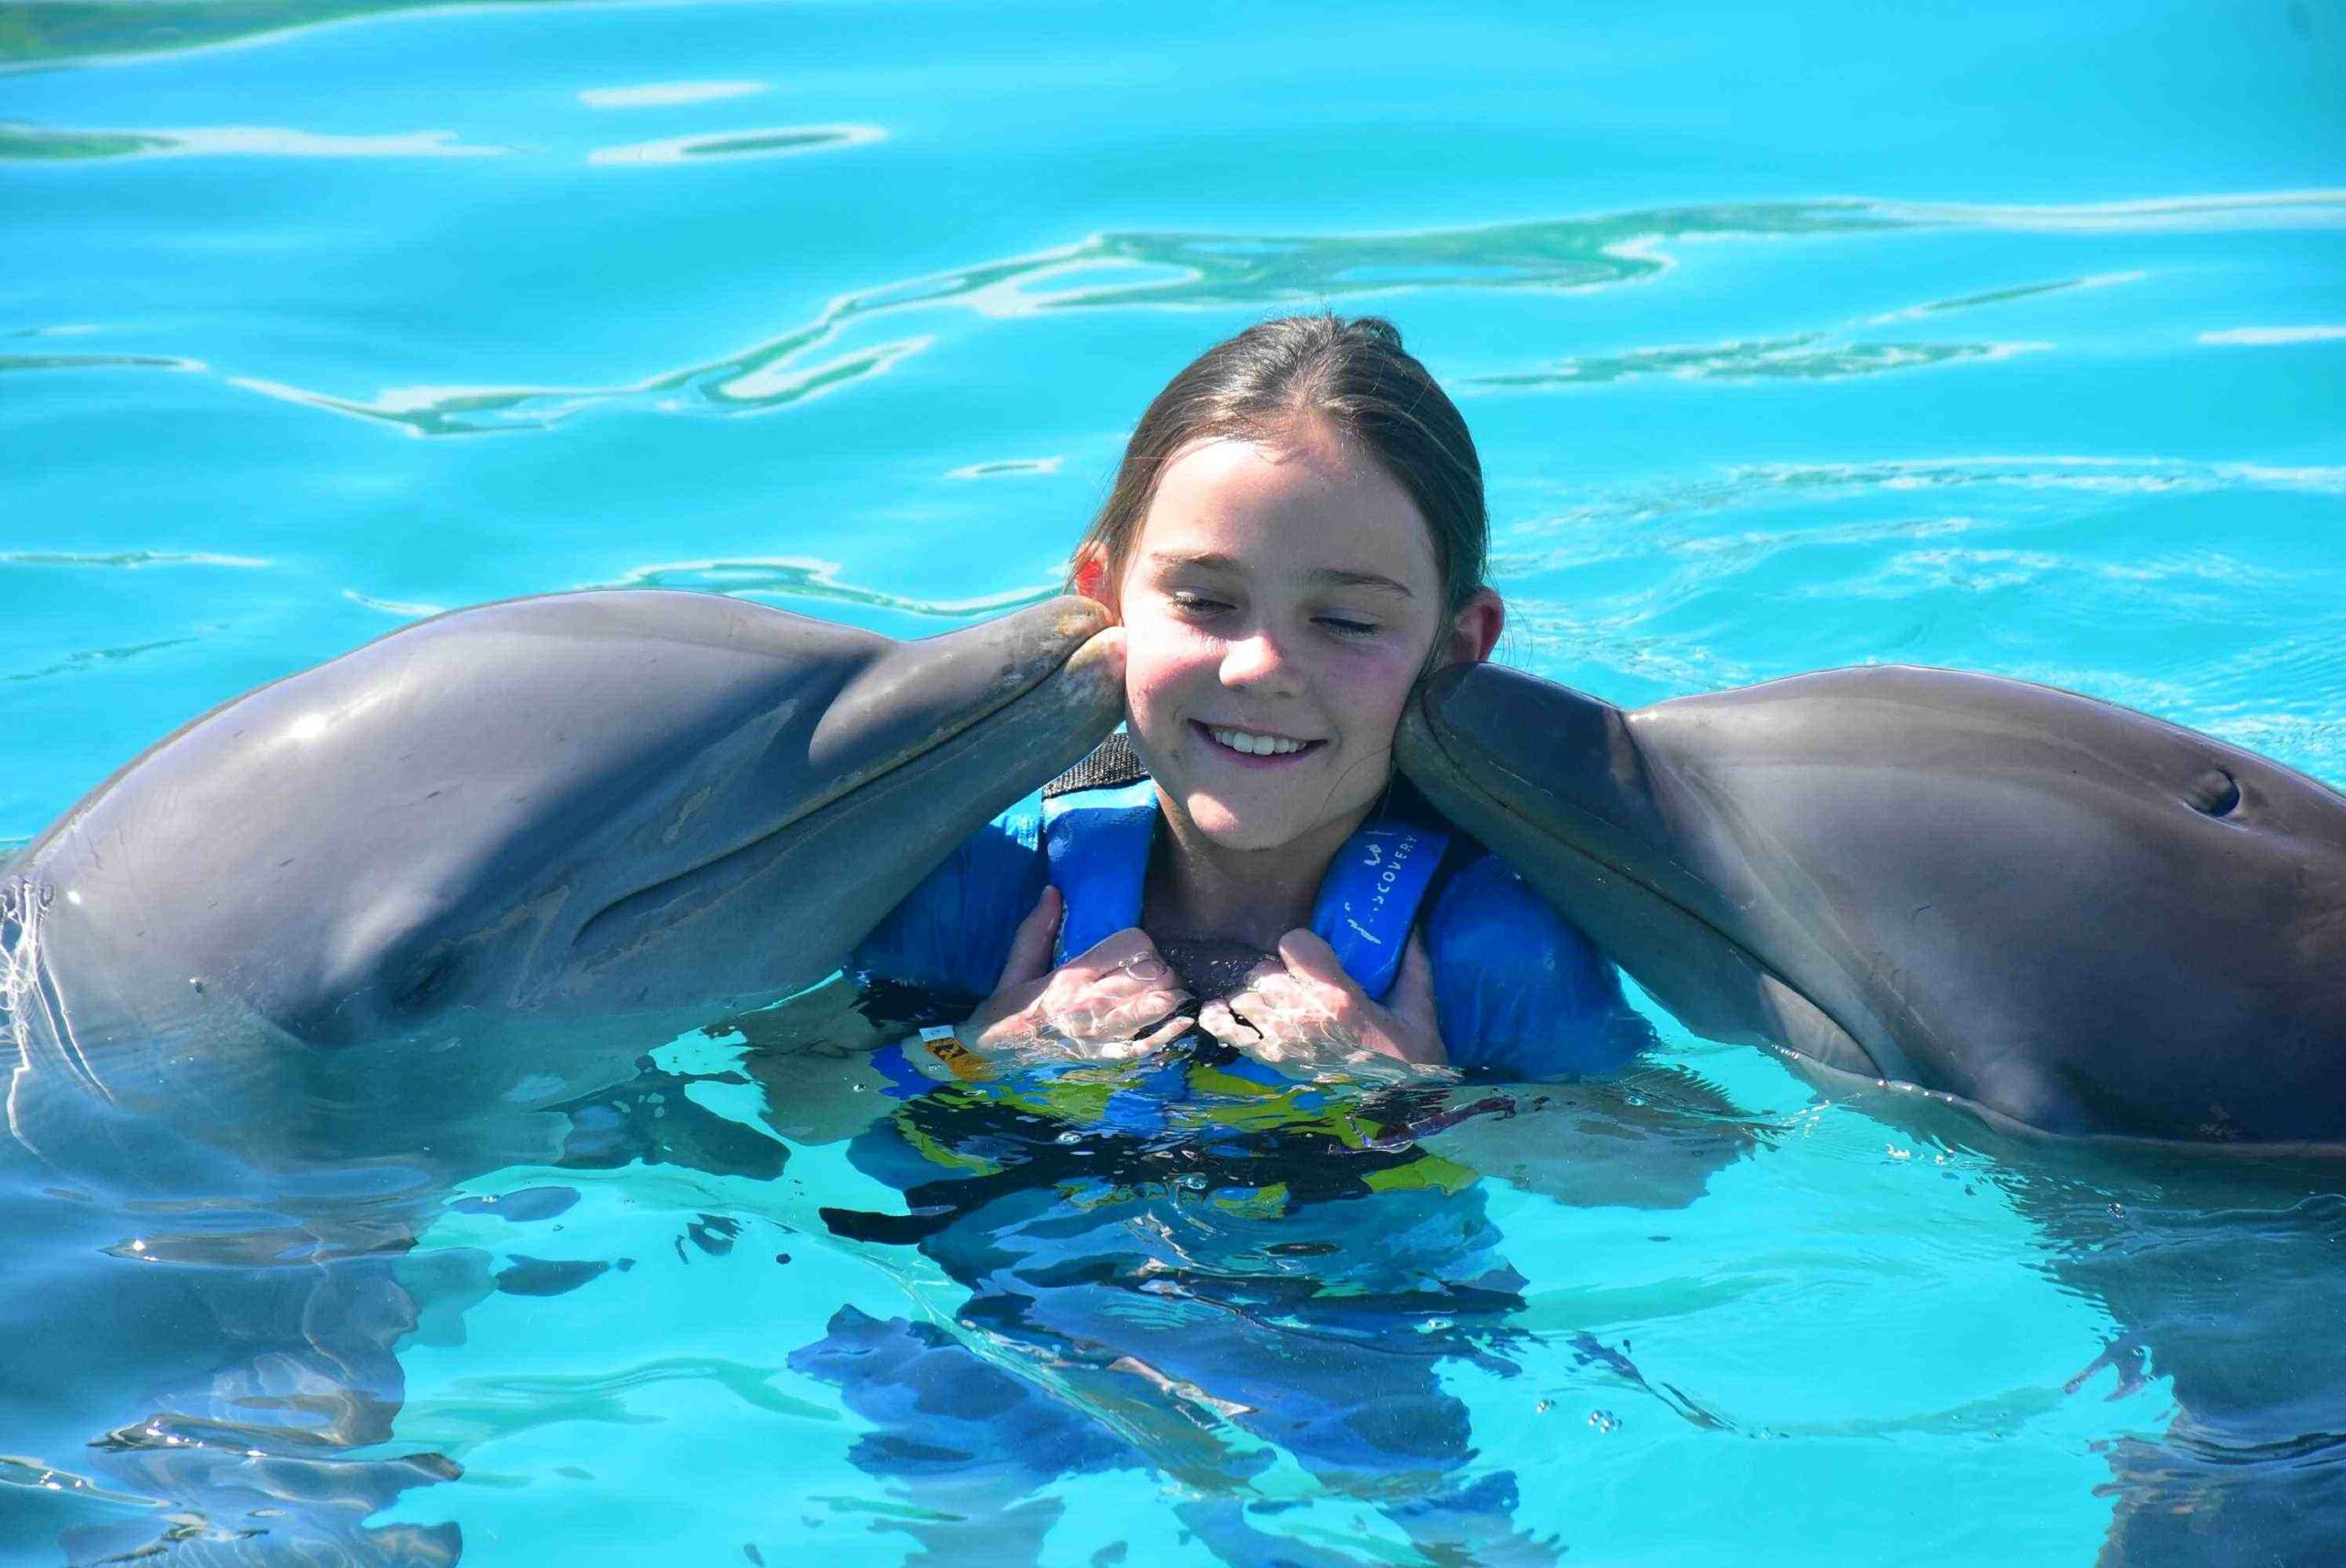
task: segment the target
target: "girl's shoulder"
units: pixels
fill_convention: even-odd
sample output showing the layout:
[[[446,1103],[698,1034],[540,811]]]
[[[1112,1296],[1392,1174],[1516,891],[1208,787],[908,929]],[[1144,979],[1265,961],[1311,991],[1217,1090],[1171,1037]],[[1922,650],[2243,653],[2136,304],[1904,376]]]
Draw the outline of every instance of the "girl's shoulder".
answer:
[[[981,998],[991,993],[1008,957],[1011,937],[1040,896],[1046,880],[1041,806],[1030,796],[994,818],[962,841],[860,945],[850,964],[857,978],[867,985],[874,978],[952,997]]]
[[[1616,970],[1581,931],[1557,913],[1506,862],[1471,840],[1461,843],[1429,900],[1421,928],[1434,976],[1438,1021],[1454,1066],[1533,1079],[1574,1076],[1619,1067],[1651,1042],[1651,1030],[1625,1003]]]

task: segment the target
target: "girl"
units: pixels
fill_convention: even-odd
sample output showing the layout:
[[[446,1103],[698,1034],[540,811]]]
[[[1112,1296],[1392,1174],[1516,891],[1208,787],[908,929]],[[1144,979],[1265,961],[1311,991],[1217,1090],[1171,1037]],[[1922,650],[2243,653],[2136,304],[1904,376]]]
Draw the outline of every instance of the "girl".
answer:
[[[862,975],[985,997],[961,1025],[926,1030],[904,1056],[926,1078],[981,1078],[1002,1057],[1118,1059],[1149,1056],[1194,1027],[1283,1073],[1412,1073],[1464,1067],[1538,1078],[1617,1066],[1646,1041],[1606,963],[1500,863],[1451,831],[1394,774],[1391,745],[1413,683],[1442,663],[1487,658],[1505,623],[1502,601],[1484,582],[1487,529],[1480,465],[1460,412],[1384,320],[1319,315],[1268,321],[1208,350],[1157,395],[1131,438],[1111,496],[1074,555],[1071,588],[1103,604],[1125,628],[1128,728],[1033,806],[1013,811],[965,844],[872,936],[858,957]]]

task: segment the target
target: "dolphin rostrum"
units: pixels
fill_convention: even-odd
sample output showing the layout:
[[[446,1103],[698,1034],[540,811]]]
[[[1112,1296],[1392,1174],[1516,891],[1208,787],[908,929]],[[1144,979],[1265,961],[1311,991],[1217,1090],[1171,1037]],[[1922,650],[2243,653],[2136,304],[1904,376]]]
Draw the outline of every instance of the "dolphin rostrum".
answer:
[[[1852,1074],[1952,1096],[1997,1119],[2045,1132],[2253,1145],[2346,1146],[2346,796],[2271,761],[2168,723],[2074,694],[2008,679],[1913,667],[1844,668],[1629,711],[1518,672],[1477,664],[1434,674],[1411,702],[1398,745],[1400,765],[1438,806],[1498,853],[1688,1027],[1705,1036],[1779,1047],[1812,1077],[1840,1085]]]
[[[1122,641],[1095,605],[1063,598],[964,631],[907,643],[720,596],[628,590],[522,598],[431,619],[225,704],[157,743],[70,810],[0,879],[0,1013],[19,1056],[8,1102],[12,1130],[37,1149],[83,1137],[90,1121],[165,1124],[241,1157],[334,1159],[459,1140],[465,1124],[512,1120],[626,1079],[641,1052],[685,1031],[768,1003],[822,978],[963,836],[1096,743],[1122,711]],[[480,1150],[519,1158],[532,1140],[489,1139]]]

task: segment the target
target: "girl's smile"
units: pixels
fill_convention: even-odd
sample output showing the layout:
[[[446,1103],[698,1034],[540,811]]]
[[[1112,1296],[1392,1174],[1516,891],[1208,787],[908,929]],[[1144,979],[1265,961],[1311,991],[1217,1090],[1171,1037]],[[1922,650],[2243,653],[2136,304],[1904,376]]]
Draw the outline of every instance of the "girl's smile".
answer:
[[[1309,749],[1321,744],[1321,740],[1264,734],[1233,727],[1215,727],[1191,719],[1192,726],[1204,731],[1210,739],[1224,748],[1257,762],[1271,764],[1297,756]]]

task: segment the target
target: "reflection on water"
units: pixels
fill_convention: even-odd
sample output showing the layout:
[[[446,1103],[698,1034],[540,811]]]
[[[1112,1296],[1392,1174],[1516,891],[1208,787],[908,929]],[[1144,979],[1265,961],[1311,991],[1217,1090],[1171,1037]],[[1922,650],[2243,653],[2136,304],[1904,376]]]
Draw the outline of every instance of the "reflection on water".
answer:
[[[173,145],[171,138],[161,134],[63,130],[0,121],[0,159],[52,159],[119,158],[170,149]]]
[[[752,598],[810,599],[891,609],[927,619],[954,619],[1004,613],[1046,600],[1062,590],[1057,582],[1005,593],[949,601],[918,599],[842,582],[838,564],[804,560],[777,559],[758,561],[707,561],[662,564],[634,568],[619,580],[596,587],[682,588],[718,591]]]
[[[769,91],[768,82],[737,80],[659,82],[620,87],[581,90],[576,95],[579,102],[590,108],[621,110],[681,106],[760,94]]]
[[[508,151],[504,148],[461,142],[453,132],[439,130],[382,135],[333,135],[264,126],[222,126],[129,131],[66,130],[0,124],[0,158],[45,160],[169,157],[231,157],[351,159],[445,158],[494,157]]]
[[[882,139],[885,133],[875,126],[817,126],[704,135],[599,148],[589,154],[588,162],[598,165],[636,165],[666,164],[695,160],[788,156],[826,148],[853,147]]]
[[[781,1175],[786,1150],[770,1135],[709,1112],[691,1092],[746,1084],[738,1072],[677,1074],[647,1065],[637,1081],[565,1109],[570,1132],[549,1180],[493,1200],[450,1198],[426,1129],[409,1160],[388,1157],[337,1168],[231,1171],[232,1186],[161,1189],[144,1167],[111,1162],[101,1139],[71,1152],[74,1170],[42,1166],[12,1139],[0,1140],[0,1212],[15,1247],[10,1289],[0,1301],[0,1387],[9,1398],[11,1443],[27,1454],[0,1466],[0,1554],[61,1543],[70,1562],[133,1559],[449,1563],[461,1550],[458,1530],[376,1519],[404,1492],[460,1479],[468,1447],[551,1420],[596,1419],[630,1390],[672,1378],[715,1379],[742,1399],[796,1415],[809,1407],[763,1388],[773,1372],[680,1360],[603,1381],[478,1378],[461,1399],[410,1408],[400,1355],[417,1347],[464,1343],[466,1316],[492,1295],[540,1301],[574,1293],[636,1260],[540,1257],[510,1246],[414,1245],[437,1218],[512,1232],[524,1247],[540,1248],[578,1200],[573,1182],[617,1168],[674,1168],[757,1189]],[[696,1244],[721,1253],[738,1223],[704,1214]],[[61,1354],[57,1336],[67,1322],[104,1354]]]
[[[872,1424],[850,1458],[909,1505],[899,1528],[942,1559],[1027,1561],[1061,1513],[1050,1489],[1069,1477],[1120,1468],[1174,1476],[1189,1498],[1175,1511],[1222,1563],[1293,1562],[1294,1538],[1260,1528],[1254,1482],[1284,1463],[1299,1466],[1330,1497],[1365,1502],[1429,1557],[1526,1563],[1555,1562],[1560,1544],[1516,1527],[1517,1475],[1502,1462],[1478,1462],[1468,1408],[1443,1387],[1439,1369],[1455,1360],[1514,1379],[1524,1284],[1485,1209],[1476,1172],[1420,1143],[1479,1120],[1542,1113],[1550,1095],[1338,1091],[1254,1081],[1207,1054],[1144,1075],[1077,1069],[997,1085],[948,1087],[904,1102],[851,1145],[855,1166],[902,1194],[905,1215],[825,1208],[833,1234],[867,1245],[915,1247],[969,1292],[949,1327],[843,1308],[790,1365],[839,1389],[848,1408]],[[1714,1096],[1705,1115],[1677,1122],[1612,1101],[1616,1191],[1649,1208],[1683,1207],[1750,1139]],[[1625,1353],[1580,1335],[1575,1355],[1698,1428],[1722,1425],[1681,1392],[1650,1385]]]
[[[1101,234],[1078,245],[861,290],[832,301],[818,317],[730,356],[616,386],[404,386],[363,399],[223,370],[230,385],[304,406],[378,421],[425,436],[547,429],[588,410],[618,403],[663,413],[763,413],[886,373],[937,340],[893,324],[889,340],[845,346],[872,322],[949,310],[996,318],[1070,310],[1309,307],[1396,287],[1561,291],[1612,287],[1648,280],[1669,269],[1673,244],[1947,229],[2218,229],[2244,225],[2334,225],[2346,220],[2346,193],[2310,191],[2035,209],[1863,202],[1722,204],[1414,234],[1275,237],[1140,232]],[[1813,334],[1693,347],[1661,347],[1468,378],[1462,386],[1496,389],[1606,382],[1651,374],[1727,380],[1839,378],[2011,356],[2055,346],[2041,342],[1839,342]],[[650,162],[795,151],[877,139],[873,126],[836,126],[691,137],[601,150],[599,161]],[[1893,314],[1940,314],[2110,281],[2115,277],[2046,283],[1921,304]],[[488,151],[433,142],[428,151]]]
[[[2053,346],[2047,344],[1880,343],[1834,344],[1819,334],[1701,346],[1649,348],[1621,355],[1566,360],[1543,369],[1475,377],[1465,385],[1517,389],[1614,381],[1652,374],[1696,379],[1822,378],[1867,375],[1968,359],[1997,358]]]
[[[112,4],[104,0],[6,0],[0,4],[0,64],[29,65],[98,60],[220,45],[344,19],[430,10],[459,0],[140,0],[135,5]],[[565,0],[499,0],[513,5],[569,3]]]

